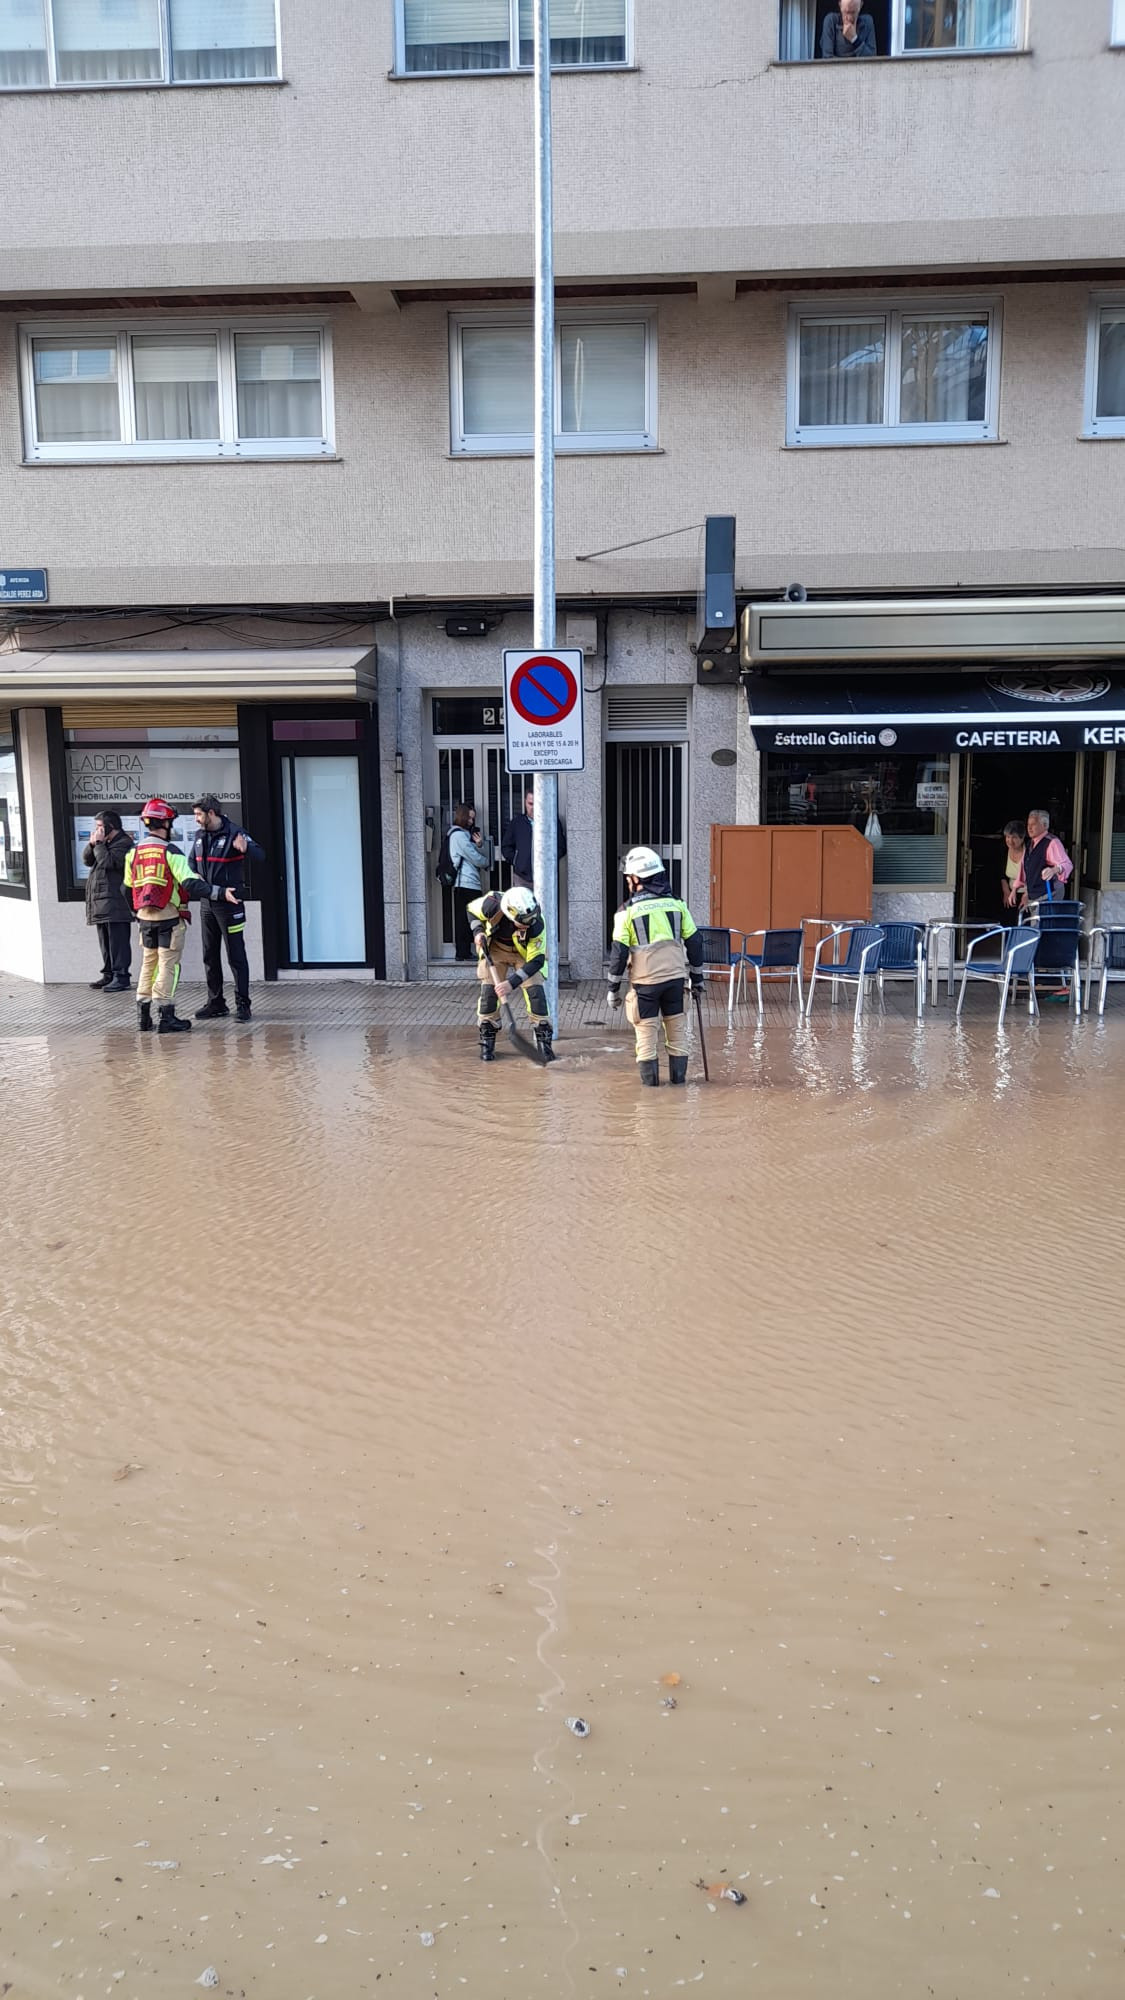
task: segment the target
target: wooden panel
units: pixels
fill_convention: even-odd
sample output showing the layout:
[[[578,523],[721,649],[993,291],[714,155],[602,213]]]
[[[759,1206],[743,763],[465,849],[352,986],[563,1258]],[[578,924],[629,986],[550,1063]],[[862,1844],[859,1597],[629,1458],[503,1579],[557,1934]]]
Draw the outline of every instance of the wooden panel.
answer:
[[[151,698],[131,701],[93,701],[64,703],[62,709],[63,729],[88,731],[103,730],[111,740],[114,729],[160,728],[167,729],[182,727],[186,732],[208,728],[235,728],[237,721],[236,701],[219,698],[184,699],[179,701]]]
[[[857,829],[849,826],[820,829],[823,845],[822,916],[871,919],[874,848]]]
[[[770,858],[774,828],[755,826],[714,826],[712,830],[711,922],[715,925],[741,931],[749,931],[770,924],[771,891]]]
[[[772,877],[771,925],[775,928],[797,927],[803,918],[821,914],[821,830],[816,828],[779,827],[774,830]]]

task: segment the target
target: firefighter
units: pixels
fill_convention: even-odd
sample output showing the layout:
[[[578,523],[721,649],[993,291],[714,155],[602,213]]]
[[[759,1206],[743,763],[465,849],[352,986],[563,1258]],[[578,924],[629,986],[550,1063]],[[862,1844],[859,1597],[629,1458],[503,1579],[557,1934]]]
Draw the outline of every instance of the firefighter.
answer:
[[[468,919],[477,956],[480,990],[477,1013],[481,1061],[494,1060],[500,1003],[522,988],[527,1013],[532,1020],[540,1061],[546,1063],[555,1060],[544,980],[546,968],[545,921],[534,893],[526,887],[513,887],[501,894],[490,892],[468,904]]]
[[[702,991],[703,940],[685,903],[671,894],[663,862],[655,851],[640,846],[629,851],[623,867],[629,896],[616,914],[609,970],[608,1005],[611,1011],[621,1006],[620,984],[627,968],[631,985],[625,1011],[635,1031],[635,1049],[641,1084],[654,1087],[659,1084],[658,1032],[662,1021],[669,1059],[669,1081],[675,1085],[685,1084],[688,1061],[685,1015],[685,975],[689,968],[692,993]]]
[[[193,873],[184,855],[170,845],[175,813],[164,800],[152,799],[141,809],[142,838],[126,857],[124,881],[139,925],[143,953],[137,992],[139,1033],[152,1030],[152,998],[159,1002],[159,1034],[190,1031],[192,1023],[177,1016],[174,1001],[180,974],[180,961],[187,932],[189,899],[238,901],[237,892],[208,884]]]

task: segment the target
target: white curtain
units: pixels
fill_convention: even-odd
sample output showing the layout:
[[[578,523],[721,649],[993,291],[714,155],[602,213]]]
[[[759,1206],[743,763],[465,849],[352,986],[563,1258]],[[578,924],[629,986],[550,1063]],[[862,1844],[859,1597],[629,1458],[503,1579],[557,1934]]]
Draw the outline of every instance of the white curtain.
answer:
[[[882,424],[884,415],[885,322],[879,320],[824,324],[806,323],[801,326],[799,420],[802,426],[860,425]]]
[[[171,17],[173,74],[178,78],[210,81],[267,78],[277,76],[275,0],[171,0]]]
[[[983,422],[986,412],[986,394],[988,319],[924,319],[912,317],[903,319],[901,331],[901,366],[900,421],[905,424]]]
[[[1014,47],[1016,40],[1018,0],[904,0],[904,47],[908,50],[932,48],[997,49]]]
[[[37,439],[42,443],[77,443],[114,442],[120,440],[120,413],[117,380],[117,344],[79,343],[43,338],[33,343]]]
[[[314,335],[235,335],[239,436],[245,439],[317,438],[323,435],[319,336]]]
[[[58,75],[61,82],[122,82],[162,79],[159,13],[159,0],[115,0],[111,8],[101,0],[52,0]]]
[[[409,73],[508,68],[512,61],[509,0],[404,0],[405,68]]]
[[[463,327],[461,335],[463,423],[464,435],[522,438],[531,441],[534,418],[533,336],[531,326]]]
[[[48,80],[43,0],[0,0],[0,86],[11,87],[45,85]]]
[[[641,325],[572,325],[562,324],[558,335],[561,375],[561,430],[563,434],[643,434],[646,429],[645,327]]]
[[[1111,311],[1103,315],[1100,332],[1099,343],[1097,417],[1125,417],[1125,314]]]
[[[815,53],[816,0],[782,0],[780,30],[779,54],[782,61],[811,61]]]
[[[184,336],[137,336],[132,343],[133,375],[137,439],[142,441],[216,439],[219,435],[217,343],[214,336]]]
[[[549,19],[552,64],[560,66],[624,61],[626,53],[626,0],[550,0]],[[524,64],[533,61],[534,0],[520,0],[520,59]]]

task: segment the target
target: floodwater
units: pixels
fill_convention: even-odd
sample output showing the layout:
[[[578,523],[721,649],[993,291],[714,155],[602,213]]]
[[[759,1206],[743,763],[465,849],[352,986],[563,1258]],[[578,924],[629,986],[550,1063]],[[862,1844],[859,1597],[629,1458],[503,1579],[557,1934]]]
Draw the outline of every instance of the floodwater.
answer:
[[[221,1993],[263,2000],[712,1994],[798,2000],[1115,1996],[1123,1992],[1121,1131],[1125,1120],[1125,1032],[1119,1022],[973,1023],[873,1021],[857,1037],[827,1009],[821,1026],[714,1033],[712,1085],[639,1092],[624,1038],[591,1029],[551,1071],[474,1061],[473,1033],[269,1027],[138,1045],[127,1030],[0,1039],[2,1391],[0,1478],[0,1990],[15,2000],[188,1997],[213,1966]]]

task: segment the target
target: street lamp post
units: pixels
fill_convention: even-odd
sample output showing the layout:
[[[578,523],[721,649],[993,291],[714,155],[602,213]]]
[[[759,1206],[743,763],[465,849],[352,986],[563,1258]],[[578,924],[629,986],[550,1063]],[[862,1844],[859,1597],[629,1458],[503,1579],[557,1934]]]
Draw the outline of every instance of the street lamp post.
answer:
[[[532,643],[538,651],[553,652],[556,643],[555,512],[555,425],[554,402],[555,344],[549,0],[534,0],[535,272],[534,602]],[[534,775],[533,877],[545,924],[547,960],[547,1003],[551,1020],[558,1026],[558,778],[554,772],[538,772]]]

